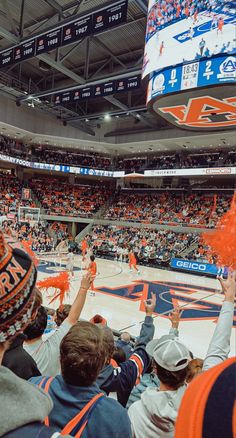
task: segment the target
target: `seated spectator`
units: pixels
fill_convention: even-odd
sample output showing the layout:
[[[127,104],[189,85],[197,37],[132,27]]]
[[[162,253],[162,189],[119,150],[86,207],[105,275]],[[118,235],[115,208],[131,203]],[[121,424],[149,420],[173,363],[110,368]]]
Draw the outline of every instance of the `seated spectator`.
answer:
[[[117,402],[105,396],[101,391],[96,383],[96,379],[106,360],[106,352],[103,341],[103,331],[95,325],[88,322],[80,322],[73,326],[61,342],[60,351],[60,356],[62,375],[57,375],[54,379],[41,377],[39,378],[32,378],[31,382],[40,386],[51,396],[54,406],[52,411],[46,419],[46,423],[64,431],[61,433],[69,433],[73,436],[80,436],[83,431],[83,438],[96,437],[106,438],[117,437],[131,437],[131,431],[130,424],[126,410]]]
[[[141,376],[146,372],[150,364],[150,359],[145,349],[146,344],[153,338],[154,332],[154,328],[152,315],[156,305],[156,295],[152,293],[152,299],[145,301],[146,315],[145,320],[142,325],[139,338],[133,353],[129,359],[121,363],[119,370],[113,367],[111,360],[112,359],[115,347],[114,339],[112,331],[108,327],[103,328],[104,332],[104,341],[107,359],[105,364],[98,377],[97,382],[100,388],[108,395],[113,392],[117,393],[117,400],[125,407],[129,397],[129,396],[135,384],[140,381]]]
[[[156,388],[158,391],[160,388],[160,381],[157,376],[153,367],[153,363],[152,363],[146,373],[142,376],[139,384],[134,387],[131,393],[128,401],[126,406],[127,410],[132,404],[140,399],[144,391],[148,388]],[[169,334],[177,338],[179,335],[178,327],[180,322],[181,314],[180,308],[178,306],[173,309],[174,310],[170,313],[169,318],[171,322],[171,328]],[[190,375],[190,370],[189,373]]]
[[[131,356],[134,349],[133,350],[133,346],[131,343],[131,337],[129,333],[127,332],[125,332],[121,334],[120,339],[119,338],[116,342],[116,347],[119,347],[123,349],[125,353],[126,357],[126,360],[128,360],[130,356]]]
[[[40,436],[47,438],[52,438],[57,430],[45,427],[42,422],[52,409],[52,403],[50,397],[38,388],[34,387],[29,383],[15,375],[12,371],[2,366],[3,357],[9,347],[15,336],[21,334],[25,327],[29,322],[37,305],[35,301],[36,290],[34,286],[36,281],[36,270],[31,260],[27,254],[18,248],[12,248],[4,241],[3,234],[0,232],[0,249],[1,277],[7,274],[10,284],[10,294],[9,289],[3,281],[1,281],[0,310],[0,384],[1,388],[0,397],[0,436],[4,438],[37,438]]]
[[[61,325],[64,321],[69,315],[71,309],[71,305],[69,304],[62,304],[56,311],[55,322],[57,326],[58,327],[62,326]]]
[[[147,351],[153,356],[154,369],[160,381],[160,391],[149,388],[141,395],[141,400],[136,402],[130,407],[128,411],[131,421],[134,438],[153,438],[153,436],[169,438],[174,437],[175,424],[180,404],[186,388],[186,380],[189,375],[189,364],[191,357],[188,349],[171,335],[168,335],[156,340],[151,341],[147,347]],[[219,279],[225,296],[225,300],[223,304],[219,317],[206,357],[204,361],[202,370],[205,371],[227,359],[230,349],[230,339],[234,314],[234,302],[236,294],[236,273],[229,273],[228,280]],[[199,381],[197,377],[195,382]]]
[[[61,341],[68,332],[72,326],[76,324],[82,311],[85,301],[87,292],[91,283],[91,277],[88,272],[82,279],[80,288],[73,304],[67,317],[56,331],[44,341],[42,337],[47,325],[47,311],[42,305],[38,312],[36,319],[28,326],[24,332],[27,338],[23,345],[25,349],[34,359],[42,375],[55,376],[60,373],[60,369],[59,350]]]

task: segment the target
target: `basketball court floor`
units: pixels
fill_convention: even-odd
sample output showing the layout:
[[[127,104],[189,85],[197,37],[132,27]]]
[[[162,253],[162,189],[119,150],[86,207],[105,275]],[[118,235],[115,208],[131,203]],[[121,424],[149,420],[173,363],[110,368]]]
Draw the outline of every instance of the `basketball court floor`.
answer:
[[[140,275],[134,272],[130,273],[128,264],[102,259],[97,259],[98,273],[95,283],[96,291],[94,297],[88,294],[81,318],[88,320],[96,314],[100,314],[107,320],[108,326],[115,330],[126,331],[135,336],[139,335],[141,324],[145,317],[143,301],[151,296],[151,292],[155,292],[157,296],[157,303],[154,316],[155,332],[155,338],[168,333],[170,326],[168,315],[173,307],[178,304],[183,310],[179,329],[181,341],[186,344],[195,356],[204,358],[210,341],[213,334],[221,306],[224,298],[220,291],[220,284],[216,279],[148,267],[140,267]],[[56,275],[66,269],[66,263],[53,256],[41,257],[38,269],[38,281]],[[81,256],[75,256],[74,277],[71,281],[70,291],[65,302],[72,303],[79,288],[83,272],[81,268]],[[235,314],[231,340],[231,356],[236,354],[236,314]],[[52,295],[49,291],[44,294],[44,305],[48,305]],[[55,301],[50,307],[57,308],[60,302]]]

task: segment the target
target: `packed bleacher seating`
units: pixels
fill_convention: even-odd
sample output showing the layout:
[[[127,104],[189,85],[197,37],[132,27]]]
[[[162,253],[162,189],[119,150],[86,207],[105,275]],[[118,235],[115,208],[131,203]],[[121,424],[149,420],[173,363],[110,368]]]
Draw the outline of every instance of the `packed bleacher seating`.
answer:
[[[160,264],[168,264],[172,257],[180,257],[184,253],[186,258],[186,253],[197,237],[193,234],[176,233],[170,230],[154,230],[147,228],[121,227],[109,225],[95,225],[87,239],[89,246],[96,255],[107,258],[114,258],[120,261],[128,261],[128,254],[131,247],[137,259],[139,264],[153,266]]]
[[[35,202],[31,200],[22,200],[22,193],[23,185],[15,176],[7,174],[0,174],[0,215],[11,213],[17,213],[19,206],[32,207],[36,207]]]
[[[105,219],[149,223],[156,223],[172,225],[184,224],[190,226],[213,227],[221,216],[229,207],[231,198],[223,195],[215,196],[212,194],[205,194],[201,195],[193,194],[189,195],[185,194],[181,194],[146,192],[119,191],[116,195],[112,204],[106,214]]]
[[[206,355],[201,359],[196,356],[194,339],[186,345],[181,340],[181,314],[178,306],[169,314],[170,330],[163,336],[155,332],[153,314],[158,312],[156,294],[152,292],[150,298],[144,302],[145,318],[135,345],[122,356],[122,346],[115,345],[114,335],[107,325],[79,320],[93,279],[89,272],[83,277],[74,301],[62,317],[59,325],[52,327],[50,336],[43,338],[51,314],[42,304],[42,296],[36,285],[37,273],[32,261],[27,255],[14,248],[10,252],[2,233],[0,233],[1,278],[7,279],[11,271],[14,282],[2,281],[0,300],[0,370],[1,391],[0,396],[0,437],[5,438],[37,437],[54,438],[80,436],[84,438],[95,437],[99,438],[122,437],[150,438],[155,437],[181,438],[190,435],[194,429],[199,431],[196,437],[213,436],[234,436],[235,372],[235,358],[228,359],[236,293],[236,272],[230,272],[227,280],[220,278],[219,285],[225,297],[219,305],[220,313]],[[129,342],[129,338],[125,335],[125,342]],[[119,364],[113,361],[116,356]],[[18,272],[27,274],[22,277]]]
[[[46,213],[52,215],[73,216],[92,217],[104,204],[111,194],[109,187],[86,185],[73,185],[69,184],[65,181],[60,182],[58,179],[51,179],[47,178],[47,180],[35,180],[31,182],[31,186],[40,202]]]
[[[233,147],[230,151],[224,150],[215,152],[207,151],[193,152],[156,154],[152,153],[148,155],[144,155],[129,157],[121,157],[115,158],[103,155],[93,151],[86,152],[84,151],[65,150],[58,148],[51,149],[47,146],[27,146],[18,140],[14,140],[8,137],[0,136],[0,152],[11,156],[38,162],[54,164],[59,164],[76,166],[88,168],[95,168],[105,170],[122,170],[130,172],[137,171],[142,171],[146,169],[162,169],[185,168],[210,167],[215,167],[236,166],[236,151]]]

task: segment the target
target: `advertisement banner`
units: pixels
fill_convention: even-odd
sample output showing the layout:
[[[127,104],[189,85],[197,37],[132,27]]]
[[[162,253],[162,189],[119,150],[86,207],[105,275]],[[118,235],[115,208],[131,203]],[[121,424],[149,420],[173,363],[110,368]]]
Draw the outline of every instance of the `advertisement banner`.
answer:
[[[173,169],[165,169],[147,170],[144,172],[144,176],[148,177],[163,176],[201,176],[228,175],[235,175],[236,173],[236,167],[221,167],[217,168],[205,168]]]
[[[206,263],[204,262],[200,262],[189,260],[185,260],[176,258],[172,258],[170,266],[175,269],[186,271],[193,273],[199,273],[204,275],[207,274],[216,276],[219,275],[227,275],[227,269],[225,268],[220,268],[213,264]]]
[[[216,0],[196,2],[195,0],[184,1],[168,2],[161,0],[149,0],[146,36],[146,41],[143,68],[143,78],[155,71],[163,69],[168,66],[181,64],[190,61],[197,61],[203,58],[210,58],[221,53],[235,54],[235,2],[231,1],[222,2],[221,0]]]

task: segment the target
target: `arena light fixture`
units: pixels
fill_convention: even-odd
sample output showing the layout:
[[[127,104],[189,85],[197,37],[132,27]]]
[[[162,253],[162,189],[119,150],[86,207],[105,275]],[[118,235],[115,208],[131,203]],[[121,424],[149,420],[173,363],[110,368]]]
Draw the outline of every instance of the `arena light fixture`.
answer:
[[[106,113],[108,114],[105,114],[104,119],[106,121],[110,121],[111,119],[111,118],[110,114]]]

